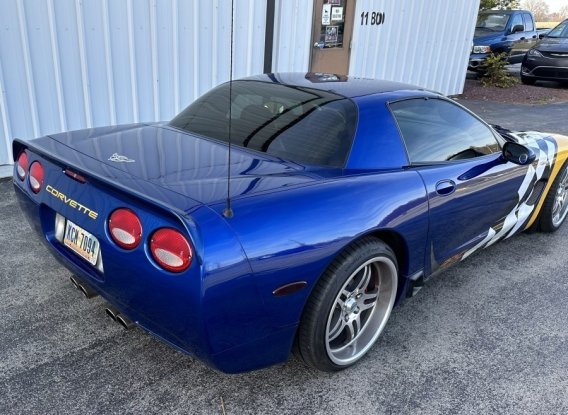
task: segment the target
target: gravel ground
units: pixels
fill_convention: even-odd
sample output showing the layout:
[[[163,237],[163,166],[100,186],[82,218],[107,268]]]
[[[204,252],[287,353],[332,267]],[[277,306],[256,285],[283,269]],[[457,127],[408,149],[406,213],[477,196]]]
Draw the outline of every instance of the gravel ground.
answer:
[[[466,80],[463,93],[457,98],[468,100],[477,100],[506,103],[521,104],[540,104],[568,102],[568,84],[564,83],[550,82],[537,82],[535,86],[524,85],[520,82],[516,85],[509,88],[483,87],[479,81],[474,76],[470,75]]]

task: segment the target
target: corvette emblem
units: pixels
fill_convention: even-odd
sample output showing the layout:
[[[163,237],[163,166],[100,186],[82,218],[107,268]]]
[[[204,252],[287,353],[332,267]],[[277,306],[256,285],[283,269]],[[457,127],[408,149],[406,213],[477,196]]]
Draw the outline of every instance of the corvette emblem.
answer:
[[[92,219],[97,219],[98,213],[89,208],[64,194],[52,186],[47,184],[46,191],[53,196],[72,208],[77,210],[82,213],[89,216]]]
[[[115,153],[107,160],[115,162],[125,162],[129,163],[134,162],[136,161],[134,160],[122,155],[117,154],[119,153]]]

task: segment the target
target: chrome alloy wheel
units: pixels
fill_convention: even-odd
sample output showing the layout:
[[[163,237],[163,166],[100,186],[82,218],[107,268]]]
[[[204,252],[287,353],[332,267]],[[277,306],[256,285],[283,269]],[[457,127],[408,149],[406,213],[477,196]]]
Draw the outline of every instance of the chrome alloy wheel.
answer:
[[[349,365],[364,355],[374,343],[382,331],[389,317],[394,304],[397,288],[397,272],[395,264],[387,257],[376,257],[367,261],[351,274],[338,293],[328,316],[326,328],[326,350],[331,361],[338,365]]]
[[[555,227],[560,226],[564,220],[568,212],[568,167],[564,168],[562,176],[558,184],[554,201],[552,212],[552,222]]]

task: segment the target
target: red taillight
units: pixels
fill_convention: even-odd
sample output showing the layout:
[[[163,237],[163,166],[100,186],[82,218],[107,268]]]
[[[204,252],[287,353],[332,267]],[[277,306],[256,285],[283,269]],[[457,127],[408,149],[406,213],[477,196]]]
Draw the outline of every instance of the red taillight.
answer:
[[[174,229],[168,228],[161,228],[152,235],[150,243],[150,248],[153,258],[160,266],[169,271],[174,272],[181,272],[185,270],[190,266],[192,259],[192,250],[186,238],[181,233]]]
[[[44,170],[40,162],[36,161],[31,164],[30,169],[30,175],[29,180],[30,186],[33,192],[37,193],[40,191],[43,184],[44,174]]]
[[[26,172],[28,168],[28,158],[26,153],[22,152],[19,156],[17,162],[17,164],[16,168],[18,177],[22,182],[25,178]]]
[[[142,238],[142,226],[140,221],[136,214],[132,210],[124,208],[116,209],[110,216],[109,221],[109,230],[113,241],[122,248],[130,250],[135,248],[139,245]]]

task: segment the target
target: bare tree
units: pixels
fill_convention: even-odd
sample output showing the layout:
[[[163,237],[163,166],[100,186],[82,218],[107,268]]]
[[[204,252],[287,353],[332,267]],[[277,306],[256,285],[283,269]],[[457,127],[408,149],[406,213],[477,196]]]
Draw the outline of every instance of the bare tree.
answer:
[[[543,21],[547,21],[549,14],[549,5],[542,0],[523,0],[522,4],[522,8],[531,11],[533,14],[536,22]]]
[[[559,17],[559,20],[562,20],[568,18],[568,5],[563,5],[557,13]]]
[[[519,4],[520,0],[480,0],[480,10],[494,9],[494,8],[502,10],[519,8]]]

